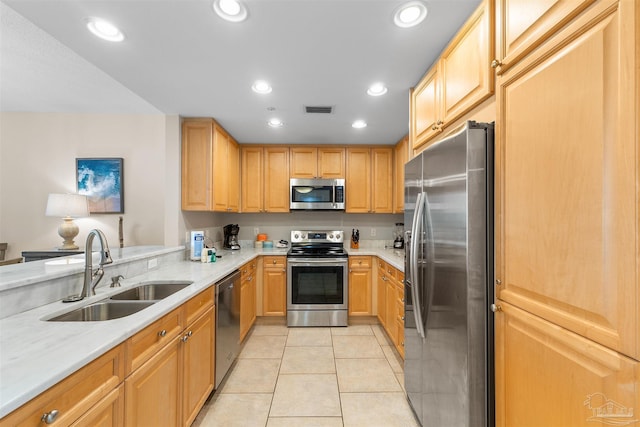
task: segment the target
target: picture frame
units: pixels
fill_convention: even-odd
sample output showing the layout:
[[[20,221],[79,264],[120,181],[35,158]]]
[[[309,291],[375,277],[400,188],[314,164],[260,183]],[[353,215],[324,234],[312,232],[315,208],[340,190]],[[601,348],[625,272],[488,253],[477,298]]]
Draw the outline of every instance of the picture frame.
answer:
[[[88,196],[89,211],[91,214],[98,213],[124,213],[124,195],[123,158],[76,158],[76,175],[77,193]]]

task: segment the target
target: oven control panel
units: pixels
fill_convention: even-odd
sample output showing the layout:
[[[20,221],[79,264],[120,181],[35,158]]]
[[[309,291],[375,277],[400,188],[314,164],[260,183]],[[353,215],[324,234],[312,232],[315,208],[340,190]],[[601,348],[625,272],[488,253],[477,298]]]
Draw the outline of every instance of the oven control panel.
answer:
[[[344,231],[336,231],[296,230],[291,232],[291,243],[343,243]]]

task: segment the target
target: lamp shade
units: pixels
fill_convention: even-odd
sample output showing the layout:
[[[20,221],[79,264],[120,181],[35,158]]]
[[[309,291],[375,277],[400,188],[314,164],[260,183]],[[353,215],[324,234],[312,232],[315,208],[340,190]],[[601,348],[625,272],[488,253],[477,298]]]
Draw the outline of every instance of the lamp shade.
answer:
[[[49,194],[45,215],[63,218],[66,217],[76,218],[89,216],[88,201],[86,196],[78,194]]]

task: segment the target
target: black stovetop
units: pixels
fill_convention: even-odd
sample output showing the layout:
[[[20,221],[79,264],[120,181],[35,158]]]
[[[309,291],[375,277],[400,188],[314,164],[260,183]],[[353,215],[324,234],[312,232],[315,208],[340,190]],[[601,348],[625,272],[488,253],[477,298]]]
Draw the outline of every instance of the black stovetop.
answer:
[[[304,245],[293,245],[286,255],[289,257],[302,257],[325,258],[347,257],[348,255],[342,245],[330,244],[326,245],[316,244],[308,244]]]

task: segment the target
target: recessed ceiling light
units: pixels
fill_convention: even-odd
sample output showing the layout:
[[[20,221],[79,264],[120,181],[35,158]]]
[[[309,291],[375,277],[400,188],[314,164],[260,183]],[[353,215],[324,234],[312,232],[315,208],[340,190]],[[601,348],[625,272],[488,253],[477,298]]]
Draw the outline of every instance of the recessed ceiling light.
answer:
[[[87,28],[96,36],[108,41],[116,42],[120,42],[124,40],[124,34],[116,26],[105,20],[101,18],[91,17],[87,19]]]
[[[247,9],[239,0],[213,0],[213,8],[216,13],[219,16],[224,19],[231,22],[239,22],[243,21],[247,18],[248,14]]]
[[[383,84],[378,82],[373,84],[368,88],[367,93],[368,94],[372,96],[379,96],[383,95],[387,93],[387,89],[385,85]]]
[[[277,118],[273,118],[268,121],[268,126],[276,128],[281,127],[283,126],[283,122],[279,119]]]
[[[256,80],[252,86],[252,90],[257,93],[262,94],[267,94],[271,92],[272,92],[272,88],[269,84],[269,83],[263,80]]]
[[[352,127],[358,129],[363,128],[367,126],[367,123],[363,120],[357,120],[352,123]]]
[[[421,1],[412,1],[399,6],[394,13],[394,24],[402,28],[406,28],[415,26],[422,22],[427,15],[427,8]]]

